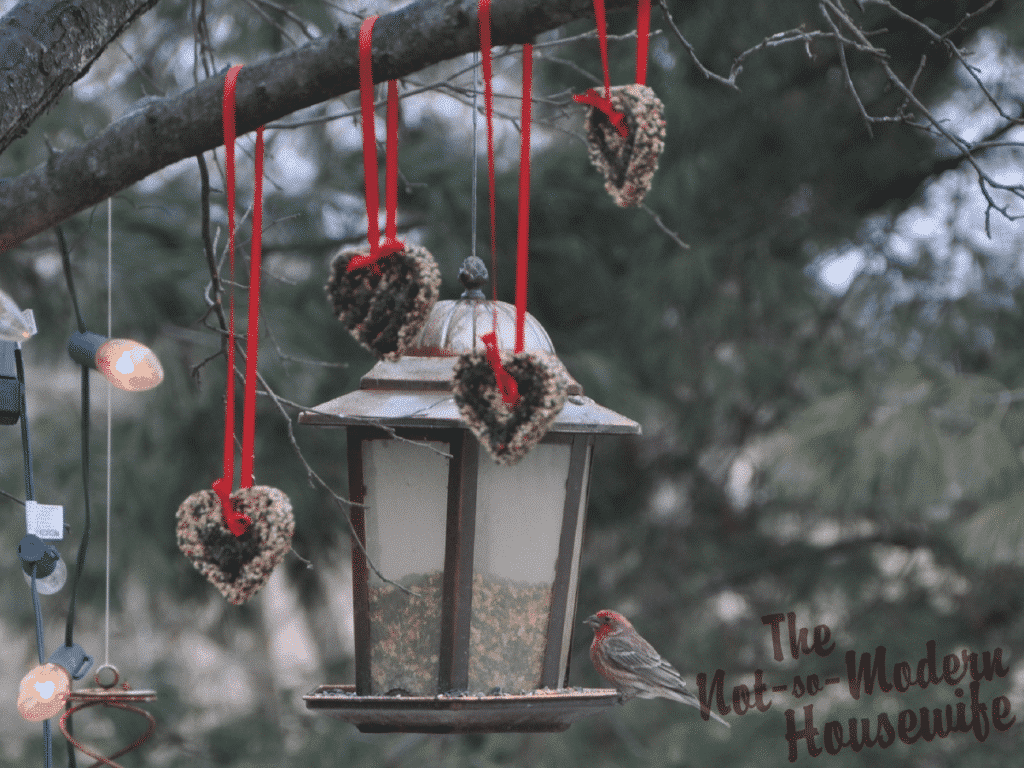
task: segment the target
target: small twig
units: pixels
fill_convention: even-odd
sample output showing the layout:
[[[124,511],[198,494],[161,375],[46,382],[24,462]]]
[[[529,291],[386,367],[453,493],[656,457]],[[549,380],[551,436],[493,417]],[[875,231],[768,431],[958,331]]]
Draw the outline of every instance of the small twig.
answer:
[[[204,246],[204,251],[211,276],[211,283],[213,294],[208,300],[216,313],[221,326],[227,327],[227,323],[223,313],[221,298],[223,291],[215,262],[214,247],[210,231],[210,190],[209,175],[205,159],[201,153],[196,156],[199,167],[201,182],[201,230]]]
[[[348,362],[333,362],[308,358],[302,358],[286,354],[282,349],[273,330],[265,320],[261,325],[265,330],[273,345],[278,358],[284,361],[317,366],[327,368],[346,368],[350,367]]]
[[[919,78],[926,66],[927,60],[927,55],[923,53],[917,70],[912,78],[908,89],[913,92],[916,89]],[[906,116],[906,111],[909,104],[909,99],[905,98],[899,109],[897,111],[897,116],[902,118],[902,117]]]
[[[738,91],[739,89],[735,81],[735,77],[725,78],[709,70],[700,60],[693,47],[685,37],[676,25],[665,0],[658,0],[663,16],[677,38],[689,54],[691,59],[703,75],[707,78]]]
[[[293,22],[300,28],[309,41],[316,40],[318,36],[312,33],[304,20],[281,5],[270,0],[253,0],[259,4],[268,7],[284,16],[289,20]]]
[[[677,233],[667,227],[657,213],[645,203],[641,203],[641,208],[645,210],[659,228],[685,250],[689,250],[691,246],[682,240]]]
[[[278,30],[284,39],[293,47],[297,47],[298,43],[286,29],[278,22],[269,15],[261,6],[263,4],[254,0],[244,0],[247,4],[269,24]]]
[[[1,489],[0,490],[0,495],[12,501],[17,503],[22,506],[25,506],[25,501]]]
[[[352,538],[364,556],[366,562],[371,571],[386,583],[396,587],[410,596],[417,596],[417,593],[386,577],[381,573],[370,557],[358,535],[351,518],[350,510],[352,506],[362,506],[340,496],[330,486],[312,467],[306,459],[297,441],[292,420],[284,407],[285,400],[279,397],[269,386],[261,374],[257,373],[257,377],[266,394],[270,396],[274,403],[286,421],[289,440],[297,457],[305,469],[307,475],[307,479],[319,486],[329,494],[342,512],[347,522]]]
[[[542,54],[538,58],[554,63],[563,65],[572,69],[582,76],[586,78],[596,85],[601,85],[603,82],[600,77],[586,70],[575,62],[548,54]]]
[[[857,106],[863,120],[869,138],[873,139],[872,121],[857,91],[848,66],[845,51],[845,46],[841,39],[840,31],[823,3],[819,3],[819,8],[835,35],[841,66],[847,86]]]
[[[997,0],[990,0],[985,5],[973,12],[966,12],[962,19],[942,36],[944,38],[948,38],[958,30],[971,19],[988,11],[996,4]]]

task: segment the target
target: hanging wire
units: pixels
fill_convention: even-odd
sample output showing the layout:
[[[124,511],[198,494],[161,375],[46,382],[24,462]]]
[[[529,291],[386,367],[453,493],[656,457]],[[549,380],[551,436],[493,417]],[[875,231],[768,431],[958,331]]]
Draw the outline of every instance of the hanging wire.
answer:
[[[473,79],[472,120],[472,174],[471,197],[471,256],[476,258],[477,236],[477,189],[478,183],[477,124],[478,117],[477,98],[477,72],[479,52],[473,51]]]
[[[109,666],[110,614],[111,547],[110,543],[111,527],[111,468],[112,446],[112,384],[107,380],[106,466],[106,517],[105,590],[104,639],[104,666]],[[107,204],[107,332],[108,339],[113,337],[112,328],[112,199],[108,197]]]
[[[72,302],[79,332],[86,333],[86,326],[80,308],[71,270],[70,255],[63,232],[60,226],[56,226],[55,229],[61,253],[66,282]]]

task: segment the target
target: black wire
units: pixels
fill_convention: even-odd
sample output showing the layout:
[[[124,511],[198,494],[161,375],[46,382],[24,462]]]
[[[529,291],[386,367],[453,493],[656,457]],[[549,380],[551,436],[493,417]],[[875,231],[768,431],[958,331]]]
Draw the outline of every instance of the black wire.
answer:
[[[37,563],[32,563],[31,588],[35,618],[38,656],[40,665],[44,663],[43,629],[42,625],[41,612],[37,586]],[[52,768],[52,733],[49,719],[43,722],[45,754],[45,768]]]
[[[73,644],[73,636],[77,591],[83,569],[90,536],[91,524],[90,483],[90,448],[89,443],[90,407],[89,368],[81,365],[81,401],[82,463],[84,506],[84,527],[76,562],[75,577],[73,582],[65,635],[65,644],[70,648]],[[76,768],[75,747],[68,740],[67,745],[69,768]],[[68,716],[66,723],[67,734],[73,735],[72,717]]]
[[[24,369],[20,345],[16,345],[14,350],[19,390],[19,403],[23,452],[23,459],[26,491],[25,496],[26,501],[34,500],[32,461],[26,402],[26,390]]]
[[[73,646],[73,633],[78,585],[82,574],[90,536],[91,520],[90,489],[90,472],[89,423],[90,418],[89,397],[89,368],[82,365],[81,388],[81,403],[82,417],[81,421],[82,439],[82,465],[84,504],[84,528],[76,562],[75,578],[73,583],[66,626],[65,643],[68,647]]]
[[[70,254],[61,228],[57,225],[55,229],[61,253],[63,267],[67,284],[75,313],[79,332],[86,333],[86,326],[82,315],[80,309],[72,275],[70,259]]]
[[[81,413],[83,490],[84,496],[84,526],[77,557],[74,580],[72,586],[65,636],[65,645],[69,647],[73,645],[74,622],[78,588],[87,552],[91,526],[90,486],[89,482],[90,468],[89,425],[90,419],[89,368],[83,365],[81,369]],[[86,333],[86,327],[78,302],[70,261],[70,255],[60,226],[55,228],[61,252],[62,261],[66,282],[75,312],[79,333]],[[68,740],[67,745],[69,768],[76,768],[75,747]],[[72,717],[66,719],[66,730],[69,735],[73,735]]]
[[[44,653],[43,632],[41,614],[41,610],[37,588],[36,577],[37,563],[32,563],[32,571],[31,590],[36,623],[36,633],[38,656],[40,665],[44,663]]]

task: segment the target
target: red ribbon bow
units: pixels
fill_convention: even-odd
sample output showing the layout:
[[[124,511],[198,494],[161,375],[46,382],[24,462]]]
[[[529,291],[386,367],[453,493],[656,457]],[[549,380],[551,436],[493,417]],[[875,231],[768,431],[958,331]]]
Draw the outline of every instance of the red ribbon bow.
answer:
[[[495,375],[499,391],[505,404],[514,405],[518,402],[519,396],[517,384],[513,376],[507,372],[502,365],[495,332],[492,332],[482,335],[481,339],[485,346],[487,359]]]
[[[585,94],[573,96],[574,100],[580,103],[594,107],[605,113],[612,124],[623,138],[628,138],[628,128],[625,123],[625,115],[614,108],[610,99],[611,98],[603,97],[594,89],[590,87]]]

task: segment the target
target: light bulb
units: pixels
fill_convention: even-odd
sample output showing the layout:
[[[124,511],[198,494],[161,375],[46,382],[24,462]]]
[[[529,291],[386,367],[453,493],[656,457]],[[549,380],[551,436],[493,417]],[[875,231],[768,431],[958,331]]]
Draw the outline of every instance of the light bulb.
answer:
[[[0,340],[4,340],[19,343],[27,340],[37,333],[35,322],[32,310],[21,310],[9,295],[0,290]]]
[[[19,688],[17,707],[19,714],[26,720],[33,722],[48,720],[61,712],[70,692],[70,673],[63,667],[54,663],[45,663],[34,668],[22,678]]]
[[[77,363],[98,369],[110,383],[124,391],[135,392],[151,389],[162,382],[164,374],[158,358],[149,348],[135,341],[126,339],[112,339],[90,332],[77,332],[71,336],[68,345],[68,353]]]
[[[39,593],[46,595],[54,594],[62,588],[67,580],[67,567],[54,546],[46,543],[36,535],[28,534],[21,541],[19,545],[19,555],[22,561],[23,574],[27,583],[31,586],[33,563],[36,569],[36,586]]]
[[[160,362],[154,353],[147,347],[133,340],[121,339],[110,339],[100,346],[96,354],[97,368],[113,385],[123,390],[133,392],[152,389],[162,382],[164,375]]]

